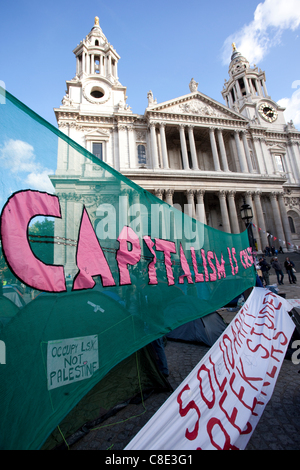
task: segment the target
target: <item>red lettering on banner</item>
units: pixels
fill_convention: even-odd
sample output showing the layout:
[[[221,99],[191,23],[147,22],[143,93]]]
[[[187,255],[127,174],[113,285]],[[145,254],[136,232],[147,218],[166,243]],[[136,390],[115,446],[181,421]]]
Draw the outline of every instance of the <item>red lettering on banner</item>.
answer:
[[[224,335],[223,336],[222,341],[221,343],[220,341],[219,346],[223,354],[224,363],[228,372],[229,373],[230,373],[230,369],[228,367],[228,362],[232,370],[233,369],[234,369],[235,364],[232,347],[232,341],[228,335],[226,334]],[[230,350],[229,352],[228,347],[225,341],[229,341],[230,345]],[[222,342],[226,351],[226,358],[225,356],[225,352],[222,347]],[[227,356],[227,361],[226,359]]]
[[[227,412],[224,406],[223,406],[225,401],[228,394],[227,391],[224,391],[219,403],[220,408],[224,413],[227,419],[230,423],[233,426],[238,430],[240,434],[249,434],[252,430],[252,426],[247,421],[247,426],[245,431],[242,432],[242,429],[237,425],[236,421],[238,413],[238,409],[234,406],[233,408],[230,416],[228,412]]]
[[[202,398],[206,404],[209,409],[212,409],[215,403],[215,391],[213,387],[212,382],[210,371],[207,367],[203,364],[200,368],[197,374],[197,379],[199,380],[199,384],[200,392]],[[201,371],[205,371],[207,375],[212,395],[212,399],[208,400],[203,391],[202,384],[203,380],[201,376]]]
[[[257,399],[255,397],[252,404],[253,405],[248,405],[243,399],[245,391],[245,389],[242,385],[240,388],[240,391],[238,392],[233,388],[233,384],[236,378],[236,374],[234,373],[233,373],[230,379],[229,384],[231,389],[234,394],[243,405],[246,409],[250,410],[253,415],[257,416],[257,414],[253,412],[257,403]]]
[[[209,360],[212,365],[213,365],[213,369],[215,380],[218,386],[220,392],[222,393],[224,389],[226,384],[227,384],[227,378],[225,377],[222,383],[223,384],[220,384],[217,378],[217,375],[215,367],[216,365],[212,360],[211,356],[209,356]]]
[[[237,371],[238,371],[242,379],[255,390],[258,391],[258,388],[254,387],[255,386],[251,384],[251,380],[253,382],[258,382],[264,380],[260,377],[247,377],[244,370],[244,366],[241,358],[240,357],[241,371],[237,366]]]
[[[256,353],[260,347],[261,348],[265,351],[266,354],[263,356],[260,357],[263,359],[268,359],[269,357],[269,353],[267,349],[262,345],[261,344],[257,344],[254,349],[251,349],[249,345],[251,342],[252,344],[252,340],[248,339],[247,338],[246,343],[248,348],[251,352]]]
[[[192,440],[196,439],[198,435],[199,427],[199,422],[201,415],[200,411],[194,400],[190,401],[187,406],[183,408],[182,405],[182,398],[181,400],[182,394],[186,391],[191,389],[187,383],[177,397],[177,401],[179,405],[179,413],[181,417],[185,417],[189,411],[194,409],[196,411],[198,418],[195,424],[194,430],[190,432],[188,429],[186,429],[185,436],[187,439]]]
[[[211,443],[216,449],[221,450],[239,450],[239,449],[231,444],[231,440],[230,435],[229,435],[219,419],[217,418],[211,418],[208,423],[207,426],[207,430]],[[224,443],[223,447],[221,447],[217,444],[213,438],[213,430],[215,426],[219,426],[223,434],[225,442]]]

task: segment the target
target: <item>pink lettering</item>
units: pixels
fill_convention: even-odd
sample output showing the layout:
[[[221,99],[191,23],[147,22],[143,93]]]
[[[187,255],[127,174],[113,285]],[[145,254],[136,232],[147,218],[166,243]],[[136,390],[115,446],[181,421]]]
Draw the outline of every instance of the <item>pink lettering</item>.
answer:
[[[124,226],[118,238],[120,246],[118,250],[116,255],[116,259],[118,264],[120,279],[120,285],[131,285],[130,273],[129,275],[128,265],[134,265],[139,262],[141,255],[141,249],[139,239],[135,233],[130,227]],[[130,251],[128,248],[128,243],[130,243],[132,248]]]
[[[112,286],[116,286],[108,264],[97,238],[86,210],[84,206],[82,217],[79,233],[77,252],[77,265],[80,271],[75,277],[73,285],[73,290],[90,289],[95,286],[94,276],[101,276],[103,287]]]
[[[180,258],[181,266],[184,272],[184,275],[179,276],[179,284],[183,284],[184,282],[184,278],[187,277],[188,283],[191,284],[193,283],[191,272],[181,243],[180,244]]]
[[[1,220],[1,229],[2,247],[7,263],[16,276],[23,282],[29,286],[40,291],[53,292],[61,292],[66,291],[65,279],[63,266],[47,265],[35,257],[31,249],[27,236],[27,230],[30,220],[36,216],[40,215],[61,218],[59,200],[57,196],[30,190],[16,193],[9,199],[3,210]]]
[[[173,271],[172,270],[171,253],[176,253],[176,248],[175,243],[170,241],[159,239],[155,239],[155,244],[157,252],[158,251],[163,251],[164,253],[164,262],[166,269],[168,284],[169,286],[175,284],[174,279]]]
[[[158,283],[157,278],[156,270],[155,266],[157,258],[156,255],[155,251],[153,249],[154,243],[151,239],[150,236],[146,236],[144,237],[143,238],[145,243],[153,256],[153,260],[149,263],[148,267],[149,283],[151,285],[155,285]]]

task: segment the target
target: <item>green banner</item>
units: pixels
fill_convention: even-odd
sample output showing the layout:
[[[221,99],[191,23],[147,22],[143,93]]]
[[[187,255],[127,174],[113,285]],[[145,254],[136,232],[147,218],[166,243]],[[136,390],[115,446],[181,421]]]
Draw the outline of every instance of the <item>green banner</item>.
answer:
[[[255,272],[247,232],[236,235],[218,231],[200,223],[158,199],[91,154],[6,92],[0,108],[0,188],[1,234],[0,273],[2,285],[0,323],[0,401],[0,418],[1,426],[0,445],[1,449],[35,449],[40,447],[52,431],[78,402],[116,365],[136,351],[180,325],[215,311],[255,284]],[[179,297],[183,308],[179,315],[172,310]]]

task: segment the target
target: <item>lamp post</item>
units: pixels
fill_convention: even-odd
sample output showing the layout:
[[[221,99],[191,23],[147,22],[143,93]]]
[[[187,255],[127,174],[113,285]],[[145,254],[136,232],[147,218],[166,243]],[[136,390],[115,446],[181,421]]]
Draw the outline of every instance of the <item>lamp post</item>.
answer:
[[[255,248],[253,235],[252,226],[251,222],[253,218],[253,214],[251,206],[248,203],[247,205],[244,199],[244,203],[241,208],[241,217],[242,219],[245,223],[247,229],[250,247],[253,249]]]

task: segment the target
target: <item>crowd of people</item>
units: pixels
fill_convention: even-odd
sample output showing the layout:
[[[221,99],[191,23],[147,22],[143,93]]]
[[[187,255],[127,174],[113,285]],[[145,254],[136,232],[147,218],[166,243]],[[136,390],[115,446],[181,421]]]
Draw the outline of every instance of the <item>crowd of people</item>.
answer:
[[[284,274],[282,265],[277,256],[272,256],[270,262],[268,262],[264,254],[259,259],[258,263],[259,263],[256,267],[258,275],[261,281],[264,286],[270,285],[269,275],[269,271],[270,271],[272,267],[275,271],[277,277],[277,281],[279,285],[283,285]],[[295,274],[296,270],[295,269],[295,265],[291,259],[287,256],[284,262],[284,267],[289,280],[289,284],[296,284],[297,280]]]

